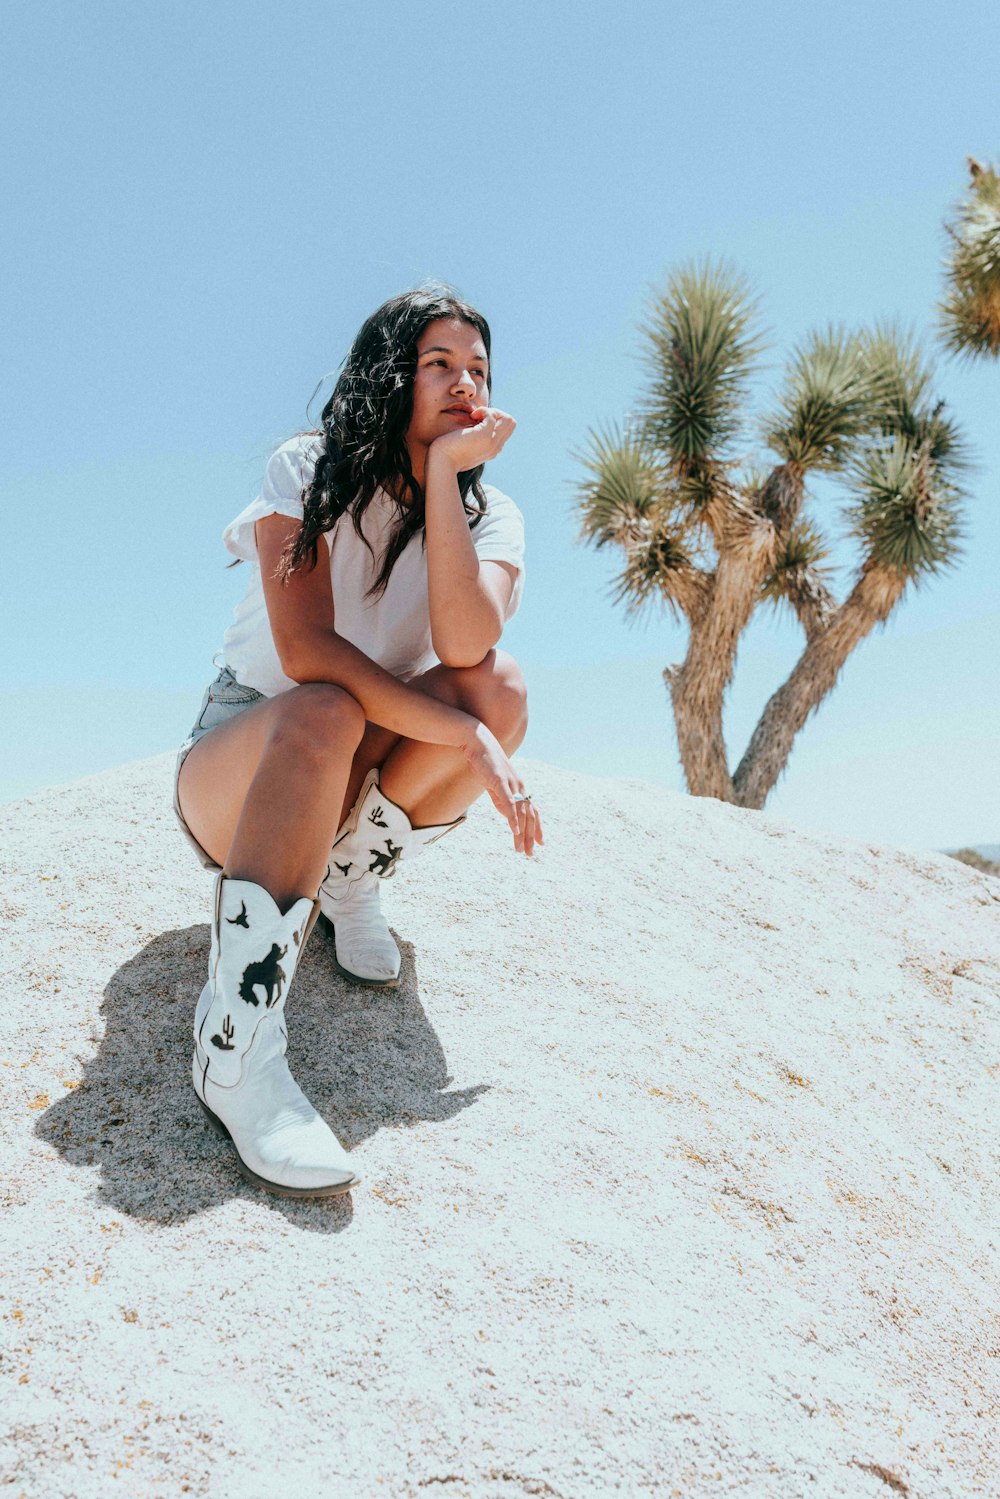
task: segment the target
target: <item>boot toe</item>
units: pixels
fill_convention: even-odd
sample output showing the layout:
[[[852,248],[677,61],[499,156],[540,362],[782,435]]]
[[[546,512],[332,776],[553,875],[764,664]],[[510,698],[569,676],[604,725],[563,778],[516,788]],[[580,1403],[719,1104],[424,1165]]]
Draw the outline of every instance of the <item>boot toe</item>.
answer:
[[[359,1179],[348,1156],[327,1126],[318,1119],[312,1125],[256,1137],[252,1152],[240,1153],[245,1165],[265,1184],[302,1191],[334,1190],[356,1184]]]
[[[341,943],[336,945],[339,963],[356,976],[380,980],[394,979],[398,977],[400,967],[398,951],[391,958],[384,948],[374,947],[354,947],[345,943]]]

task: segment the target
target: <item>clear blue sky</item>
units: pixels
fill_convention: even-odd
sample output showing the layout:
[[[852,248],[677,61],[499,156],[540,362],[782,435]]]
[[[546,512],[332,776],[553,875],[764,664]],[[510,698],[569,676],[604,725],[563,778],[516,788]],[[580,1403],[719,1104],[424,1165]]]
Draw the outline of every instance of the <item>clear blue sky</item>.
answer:
[[[758,288],[772,344],[760,397],[778,377],[782,352],[813,325],[891,317],[927,329],[939,287],[943,214],[965,184],[965,155],[1000,155],[996,77],[1000,16],[992,3],[863,3],[509,3],[499,7],[290,3],[12,4],[2,14],[3,199],[11,225],[0,283],[6,332],[0,472],[6,526],[7,720],[0,795],[10,797],[173,746],[186,733],[243,578],[225,571],[219,531],[256,491],[269,448],[302,425],[315,382],[336,368],[361,320],[385,297],[431,274],[451,282],[490,317],[495,339],[495,398],[520,424],[489,478],[515,497],[528,523],[528,588],[504,642],[523,661],[535,708],[523,755],[601,774],[681,784],[661,668],[683,656],[684,631],[664,617],[631,627],[607,598],[616,559],[577,546],[571,489],[588,427],[627,410],[641,382],[634,329],[648,292],[680,261],[709,254],[734,260]],[[855,653],[835,694],[806,728],[769,810],[809,826],[928,847],[1000,840],[996,785],[1000,418],[1000,365],[965,368],[940,360],[940,389],[964,423],[976,452],[963,565],[905,602],[886,630]],[[770,615],[747,634],[726,725],[734,764],[769,692],[790,668],[801,642],[792,622]],[[815,514],[837,533],[837,509],[824,489]]]

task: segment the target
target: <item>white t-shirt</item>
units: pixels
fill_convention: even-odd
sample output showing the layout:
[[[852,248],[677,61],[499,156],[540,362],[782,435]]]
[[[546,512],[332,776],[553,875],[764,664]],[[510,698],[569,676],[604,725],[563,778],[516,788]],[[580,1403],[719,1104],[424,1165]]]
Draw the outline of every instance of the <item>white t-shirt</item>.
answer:
[[[325,536],[329,551],[336,631],[397,678],[406,680],[437,663],[431,639],[426,558],[421,532],[412,537],[395,564],[382,598],[364,597],[377,576],[398,509],[380,489],[362,516],[362,527],[374,553],[374,559],[356,532],[351,516],[345,513]],[[271,697],[296,685],[281,669],[266,610],[254,532],[255,522],[273,513],[303,518],[302,490],[311,480],[323,439],[313,434],[300,434],[281,445],[270,457],[260,495],[226,527],[222,540],[229,551],[250,565],[247,590],[224,637],[223,658],[240,682]],[[510,620],[520,604],[524,579],[524,531],[522,514],[510,498],[486,483],[487,512],[470,532],[479,559],[508,562],[519,569],[505,619]]]

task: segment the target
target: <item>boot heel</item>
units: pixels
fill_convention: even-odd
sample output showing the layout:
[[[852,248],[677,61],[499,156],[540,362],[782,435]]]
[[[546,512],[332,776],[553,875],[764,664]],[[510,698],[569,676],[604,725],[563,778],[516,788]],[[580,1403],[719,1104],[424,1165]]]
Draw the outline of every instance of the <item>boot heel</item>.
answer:
[[[224,1137],[231,1140],[230,1132],[218,1117],[212,1111],[202,1099],[196,1094],[197,1100],[208,1122]]]

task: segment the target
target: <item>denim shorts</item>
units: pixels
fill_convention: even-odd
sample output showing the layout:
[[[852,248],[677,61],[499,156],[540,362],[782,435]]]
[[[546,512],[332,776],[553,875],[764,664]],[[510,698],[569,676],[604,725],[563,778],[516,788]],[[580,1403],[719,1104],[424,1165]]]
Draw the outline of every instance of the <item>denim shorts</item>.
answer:
[[[230,669],[224,665],[215,680],[206,689],[198,715],[190,732],[178,752],[174,776],[173,809],[183,835],[205,869],[217,873],[220,867],[202,848],[189,829],[181,812],[177,792],[178,780],[181,768],[190,750],[204,735],[264,698],[264,694],[239,683]]]

